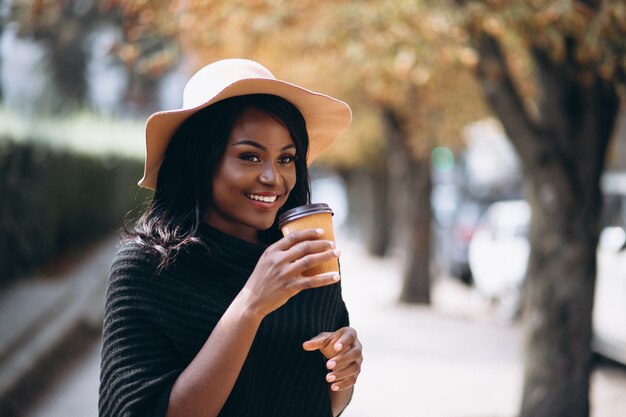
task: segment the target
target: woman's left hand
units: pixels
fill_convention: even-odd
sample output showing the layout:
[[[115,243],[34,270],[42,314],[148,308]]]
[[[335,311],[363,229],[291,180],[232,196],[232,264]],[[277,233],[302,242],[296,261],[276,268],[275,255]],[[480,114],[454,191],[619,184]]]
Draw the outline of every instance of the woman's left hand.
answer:
[[[363,360],[362,351],[362,345],[358,339],[356,331],[350,327],[344,327],[334,332],[324,332],[303,343],[304,350],[311,351],[319,350],[327,359],[326,366],[331,372],[327,373],[326,379],[331,385],[331,390],[336,391],[349,389],[355,384],[360,373]]]

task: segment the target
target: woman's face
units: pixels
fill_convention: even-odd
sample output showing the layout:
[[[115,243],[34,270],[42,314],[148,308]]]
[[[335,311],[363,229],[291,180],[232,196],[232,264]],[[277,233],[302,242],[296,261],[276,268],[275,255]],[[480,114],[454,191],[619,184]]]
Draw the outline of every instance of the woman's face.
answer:
[[[286,201],[296,182],[296,168],[295,163],[296,149],[288,130],[271,116],[256,108],[248,108],[234,125],[221,161],[212,180],[213,196],[213,206],[207,216],[207,223],[224,232],[252,242],[257,242],[257,231],[271,228],[279,209]]]

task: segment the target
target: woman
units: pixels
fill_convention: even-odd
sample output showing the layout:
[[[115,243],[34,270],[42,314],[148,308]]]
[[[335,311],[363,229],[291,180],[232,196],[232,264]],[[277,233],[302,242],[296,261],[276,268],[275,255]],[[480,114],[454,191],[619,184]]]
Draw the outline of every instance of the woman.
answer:
[[[306,278],[301,272],[340,255],[333,242],[319,239],[320,230],[302,230],[283,238],[277,226],[277,216],[285,210],[310,202],[307,164],[349,126],[352,117],[347,104],[276,79],[268,70],[253,61],[234,59],[209,64],[192,77],[185,88],[183,109],[153,114],[146,124],[147,153],[145,171],[140,186],[155,189],[154,199],[116,255],[111,271],[105,310],[99,410],[102,417],[133,416],[339,416],[348,404],[362,364],[361,344],[349,323],[336,272]]]

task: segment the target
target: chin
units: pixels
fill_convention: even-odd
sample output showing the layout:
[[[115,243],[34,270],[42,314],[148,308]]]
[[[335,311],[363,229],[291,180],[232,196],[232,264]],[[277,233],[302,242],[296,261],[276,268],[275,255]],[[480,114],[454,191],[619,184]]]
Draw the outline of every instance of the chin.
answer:
[[[254,228],[259,231],[265,231],[269,229],[273,226],[275,219],[275,217],[271,219],[269,219],[266,221],[259,221],[249,224]]]
[[[263,227],[258,228],[259,231],[266,231],[270,229],[273,225],[273,223],[270,223],[272,224],[261,226]]]

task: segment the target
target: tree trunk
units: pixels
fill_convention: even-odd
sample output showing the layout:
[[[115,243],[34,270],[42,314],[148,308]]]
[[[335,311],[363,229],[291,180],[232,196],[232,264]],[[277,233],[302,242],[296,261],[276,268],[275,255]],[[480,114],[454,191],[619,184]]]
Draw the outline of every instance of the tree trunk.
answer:
[[[63,97],[61,110],[75,109],[85,104],[87,85],[86,75],[87,55],[84,39],[86,25],[73,16],[62,21],[58,31],[54,31],[54,36],[48,37],[51,64],[56,86]]]
[[[407,146],[406,139],[405,124],[402,119],[393,109],[387,108],[382,108],[382,116],[385,137],[386,159],[388,170],[388,193],[391,197],[388,200],[388,210],[393,219],[390,245],[394,247],[398,247],[403,249],[407,246],[409,215],[405,209],[408,205],[411,195],[407,193],[410,156],[410,151]]]
[[[392,196],[393,206],[390,211],[396,220],[394,230],[397,241],[403,248],[406,258],[404,268],[403,285],[400,296],[400,301],[408,303],[430,304],[430,272],[431,232],[432,213],[430,204],[432,187],[429,158],[418,159],[414,154],[408,143],[408,134],[406,130],[406,122],[392,109],[387,108],[382,110],[387,139],[389,178],[389,191]]]
[[[0,18],[0,40],[4,38],[5,34],[4,32],[5,24],[4,18]],[[0,80],[0,96],[0,102],[4,102],[4,92],[2,86],[2,82]],[[2,59],[3,58],[1,52],[0,55],[0,79],[1,80],[2,75],[1,70],[3,66]],[[1,0],[0,3],[1,5]]]
[[[409,215],[407,229],[409,233],[407,252],[407,262],[404,273],[403,286],[400,298],[401,302],[425,304],[430,304],[430,288],[431,282],[430,271],[431,231],[432,213],[430,199],[432,187],[431,172],[429,159],[418,161],[413,161],[409,164],[408,195],[412,196],[406,209]]]
[[[535,121],[530,117],[514,84],[498,41],[485,33],[476,37],[480,58],[477,75],[491,108],[501,121],[521,159],[527,188],[527,196],[532,208],[530,235],[531,254],[523,293],[524,311],[524,387],[520,417],[589,417],[588,395],[591,357],[591,320],[595,282],[596,252],[599,230],[601,199],[599,182],[618,105],[618,100],[614,88],[597,79],[592,84],[583,84],[578,80],[575,61],[571,57],[561,64],[551,61],[545,52],[535,49],[531,51],[543,94],[540,108],[541,120]]]
[[[73,2],[66,2],[57,9],[53,19],[42,18],[38,13],[46,13],[45,6],[39,5],[40,10],[33,15],[29,34],[42,43],[46,50],[49,68],[53,80],[55,97],[51,111],[56,114],[78,109],[87,104],[87,72],[88,54],[86,41],[98,22],[109,21],[122,25],[119,16],[112,12],[103,12],[101,8],[91,2],[87,2],[79,7]]]
[[[369,204],[370,208],[369,213],[369,219],[367,231],[366,245],[368,252],[372,255],[381,257],[385,256],[389,248],[391,232],[391,228],[393,224],[391,220],[388,186],[388,177],[386,167],[382,169],[368,169],[367,173],[370,192]]]
[[[391,232],[392,218],[388,212],[388,202],[387,177],[386,173],[369,167],[363,167],[354,169],[337,171],[346,185],[348,204],[348,229],[353,236],[362,241],[370,254],[377,256],[384,256],[388,249]]]
[[[570,188],[573,178],[563,178],[561,170],[548,167],[537,167],[529,188],[528,197],[533,209],[533,214],[530,231],[530,243],[532,248],[525,285],[524,331],[525,375],[521,417],[586,417],[590,414],[588,396],[591,353],[591,322],[595,277],[595,252],[598,236],[596,225],[599,217],[598,188],[572,196]],[[589,207],[585,214],[580,207]],[[564,182],[553,180],[562,177]]]
[[[353,169],[342,169],[337,171],[343,180],[346,187],[346,195],[348,203],[348,214],[346,219],[347,229],[350,236],[361,241],[365,239],[364,230],[367,223],[367,217],[363,210],[368,205],[367,192],[367,187],[365,183],[363,169],[357,168]]]

